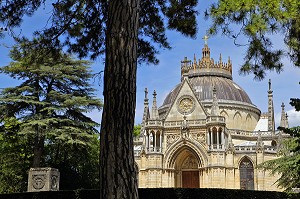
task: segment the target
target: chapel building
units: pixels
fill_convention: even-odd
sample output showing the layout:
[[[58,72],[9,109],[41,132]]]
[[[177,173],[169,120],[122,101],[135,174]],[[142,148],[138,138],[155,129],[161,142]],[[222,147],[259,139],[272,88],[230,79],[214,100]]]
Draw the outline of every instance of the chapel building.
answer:
[[[202,58],[197,60],[195,54],[192,62],[185,57],[181,64],[181,82],[169,93],[160,107],[157,106],[156,95],[154,90],[152,107],[149,106],[148,92],[145,88],[144,110],[141,134],[135,140],[135,160],[138,171],[139,188],[181,187],[188,188],[217,188],[280,191],[275,182],[279,176],[273,176],[268,172],[256,168],[257,165],[265,161],[277,158],[277,154],[281,141],[289,135],[275,129],[273,101],[273,94],[271,88],[271,84],[269,80],[268,101],[268,113],[262,113],[251,101],[247,93],[236,83],[232,79],[232,63],[230,59],[224,64],[221,54],[217,63],[210,56],[210,49],[206,43],[202,50]],[[287,116],[282,103],[281,127],[288,127]]]

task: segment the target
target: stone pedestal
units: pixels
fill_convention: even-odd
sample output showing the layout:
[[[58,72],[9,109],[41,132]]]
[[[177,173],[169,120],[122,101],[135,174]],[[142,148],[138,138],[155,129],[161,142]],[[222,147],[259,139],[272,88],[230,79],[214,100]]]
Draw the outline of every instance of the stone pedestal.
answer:
[[[59,190],[59,186],[60,174],[58,170],[58,169],[46,167],[47,168],[30,168],[28,178],[28,192],[50,191],[57,191]]]

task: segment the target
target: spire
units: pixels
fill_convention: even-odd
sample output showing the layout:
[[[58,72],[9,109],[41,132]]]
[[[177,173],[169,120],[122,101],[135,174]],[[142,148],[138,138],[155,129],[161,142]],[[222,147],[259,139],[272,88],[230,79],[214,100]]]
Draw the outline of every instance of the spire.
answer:
[[[281,117],[280,126],[286,128],[288,128],[287,114],[285,112],[285,106],[283,102],[281,106],[282,109],[281,113]]]
[[[158,111],[157,107],[156,96],[157,95],[155,89],[153,93],[153,97],[152,112],[151,119],[158,119],[159,117]]]
[[[211,111],[211,116],[219,116],[219,108],[217,100],[218,100],[217,97],[216,93],[216,89],[217,88],[213,87],[213,99]]]
[[[222,56],[220,52],[219,63],[222,64]]]
[[[148,98],[147,94],[148,96],[148,91],[146,87],[144,92],[145,92],[144,104],[144,108],[143,119],[142,123],[144,126],[144,123],[148,120],[149,116],[149,105]]]
[[[196,55],[194,53],[194,64],[193,62],[194,74],[196,72],[196,68],[197,64]]]
[[[270,131],[274,132],[275,130],[274,114],[273,99],[273,93],[272,95],[273,91],[271,89],[271,79],[269,79],[269,83],[268,98],[268,131]]]
[[[286,120],[285,115],[286,117],[285,110],[285,106],[283,102],[282,103],[281,108],[282,108],[281,112],[281,116],[280,127],[285,127],[285,118]]]

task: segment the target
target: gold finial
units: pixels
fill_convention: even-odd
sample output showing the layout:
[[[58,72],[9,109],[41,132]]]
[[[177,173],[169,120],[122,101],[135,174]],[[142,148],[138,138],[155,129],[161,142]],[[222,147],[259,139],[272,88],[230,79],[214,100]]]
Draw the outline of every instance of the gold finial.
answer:
[[[210,37],[206,35],[202,38],[205,42],[205,45],[207,45],[207,42],[209,38]]]

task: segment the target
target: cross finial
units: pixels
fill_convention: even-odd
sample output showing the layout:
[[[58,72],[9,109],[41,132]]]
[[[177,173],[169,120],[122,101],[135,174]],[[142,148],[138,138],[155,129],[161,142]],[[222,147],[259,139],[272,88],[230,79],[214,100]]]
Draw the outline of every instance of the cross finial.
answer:
[[[210,37],[206,35],[202,38],[205,42],[205,45],[207,45],[207,42],[209,38]]]
[[[145,99],[147,99],[148,91],[147,87],[146,89],[145,87]]]

